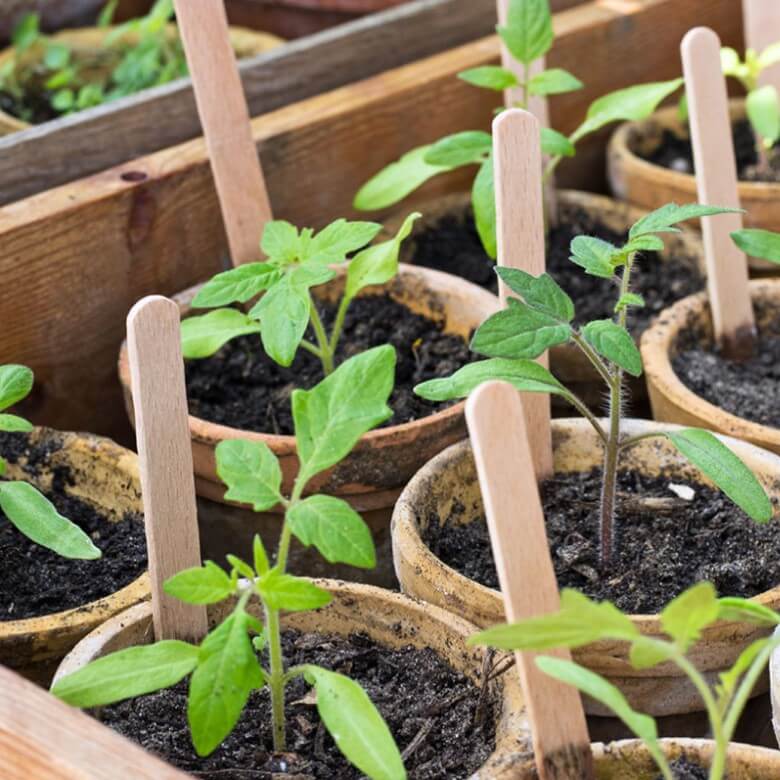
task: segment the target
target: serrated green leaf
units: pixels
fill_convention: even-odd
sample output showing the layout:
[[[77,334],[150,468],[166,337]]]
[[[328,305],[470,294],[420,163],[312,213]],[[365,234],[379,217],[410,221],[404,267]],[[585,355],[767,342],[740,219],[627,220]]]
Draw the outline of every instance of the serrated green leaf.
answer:
[[[572,241],[570,247],[570,260],[584,269],[587,274],[610,279],[614,276],[615,270],[612,264],[612,260],[619,252],[618,248],[609,242],[598,238],[586,236],[577,236]]]
[[[489,89],[496,91],[501,91],[518,86],[518,81],[515,74],[503,67],[490,65],[478,67],[466,70],[458,74],[458,78],[474,86]]]
[[[73,706],[84,708],[98,707],[141,696],[173,686],[193,671],[198,662],[199,648],[191,644],[175,640],[163,640],[150,645],[135,646],[106,655],[91,662],[77,671],[58,680],[50,690],[53,695]]]
[[[543,153],[552,157],[573,157],[576,152],[575,146],[564,134],[547,127],[541,127],[541,147]]]
[[[505,27],[499,26],[497,32],[514,58],[527,66],[550,50],[554,38],[551,15],[548,0],[510,0]]]
[[[217,446],[215,452],[217,474],[228,488],[225,494],[226,499],[240,503],[252,505],[254,511],[261,512],[270,509],[282,500],[281,491],[282,474],[278,460],[265,442],[242,440],[223,440]]]
[[[425,163],[425,157],[431,147],[426,145],[412,150],[368,180],[360,189],[354,198],[353,207],[359,211],[372,211],[386,208],[401,201],[427,181],[437,175],[450,170],[450,167],[433,165]]]
[[[316,262],[332,264],[343,262],[349,254],[362,249],[372,241],[383,227],[378,223],[363,221],[348,221],[344,219],[338,219],[316,234],[310,241],[305,253],[306,257]]]
[[[510,289],[521,297],[523,301],[531,307],[548,314],[564,322],[572,322],[575,312],[574,305],[571,299],[548,273],[544,273],[537,277],[519,269],[497,266],[496,273]]]
[[[182,353],[185,359],[195,359],[208,357],[214,354],[227,342],[239,336],[261,332],[261,325],[251,317],[235,309],[218,309],[201,316],[189,317],[181,322]]]
[[[561,94],[578,90],[583,88],[583,83],[566,70],[558,68],[554,68],[545,70],[533,76],[528,83],[528,88],[531,95],[538,95],[543,96]]]
[[[749,256],[780,264],[780,233],[759,229],[744,229],[731,233],[731,238],[738,247]]]
[[[670,431],[665,434],[681,453],[719,488],[727,496],[754,520],[760,523],[768,522],[772,518],[773,512],[772,504],[763,488],[755,476],[742,461],[724,444],[710,432],[699,429],[690,428],[677,431]]]
[[[292,533],[306,546],[313,545],[329,563],[344,563],[354,566],[368,569],[376,566],[375,548],[370,530],[357,512],[341,499],[326,495],[315,495],[297,503],[287,512],[287,519]]]
[[[31,392],[34,381],[33,372],[26,366],[15,364],[0,365],[0,411],[7,409],[26,397]]]
[[[193,604],[212,604],[217,603],[225,599],[233,593],[234,587],[230,578],[224,570],[211,561],[205,561],[203,566],[186,569],[174,575],[164,582],[163,588],[165,593],[186,603]]]
[[[749,92],[746,99],[746,112],[752,126],[766,148],[771,148],[780,138],[780,103],[775,85],[765,85]]]
[[[494,176],[492,154],[481,164],[472,186],[471,198],[476,228],[484,249],[490,258],[495,259],[497,255],[496,210],[494,187]]]
[[[670,602],[661,612],[660,619],[663,630],[674,640],[681,652],[685,653],[696,642],[700,639],[702,630],[716,621],[719,617],[720,607],[714,586],[708,582],[700,582],[685,591]]]
[[[401,756],[387,725],[376,708],[360,685],[343,675],[309,664],[305,671],[306,678],[316,689],[317,708],[321,719],[342,754],[359,770],[374,780],[405,780],[406,774]]]
[[[289,222],[282,220],[272,220],[265,224],[261,241],[261,248],[268,257],[285,263],[292,262],[300,257],[300,242],[298,229]]]
[[[66,558],[89,560],[101,558],[101,552],[83,530],[58,512],[53,504],[39,491],[29,483],[18,481],[0,482],[0,507],[10,522],[25,536],[32,541]]]
[[[255,570],[258,575],[264,575],[269,569],[269,558],[262,540],[259,534],[255,534],[253,541],[253,559]]]
[[[642,362],[641,355],[633,339],[625,328],[620,326],[611,320],[606,319],[589,322],[582,330],[582,334],[586,341],[591,344],[600,355],[618,366],[633,376],[638,377],[642,375]]]
[[[5,413],[0,413],[0,431],[11,432],[29,432],[33,430],[33,426],[30,422],[23,418],[12,414]]]
[[[257,580],[257,586],[265,603],[272,609],[279,609],[289,611],[304,611],[317,609],[330,603],[332,597],[329,592],[315,585],[308,580],[289,574],[282,573],[274,567]]]
[[[224,306],[236,302],[244,303],[275,284],[282,276],[281,270],[271,262],[248,263],[218,274],[204,284],[193,299],[192,304],[193,308],[210,308]]]
[[[736,597],[721,597],[719,601],[720,613],[719,620],[748,623],[763,626],[775,626],[780,625],[780,615],[770,608],[764,606],[755,601]]]
[[[331,374],[310,390],[295,389],[292,394],[292,406],[298,452],[301,467],[298,478],[305,484],[311,477],[339,462],[350,452],[362,435],[391,416],[393,412],[387,405],[394,383],[396,355],[392,345],[382,345],[352,357],[345,361]]]
[[[736,209],[698,204],[691,204],[679,205],[675,203],[665,205],[646,215],[636,222],[629,231],[629,237],[632,241],[643,235],[662,232],[679,233],[680,229],[676,227],[678,223],[697,218],[741,211],[740,209]]]

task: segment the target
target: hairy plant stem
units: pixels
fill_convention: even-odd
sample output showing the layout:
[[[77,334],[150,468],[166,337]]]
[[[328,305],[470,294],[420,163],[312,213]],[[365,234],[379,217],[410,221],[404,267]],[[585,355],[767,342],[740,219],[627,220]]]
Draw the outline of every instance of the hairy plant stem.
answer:
[[[351,299],[345,295],[341,300],[339,305],[331,334],[329,347],[332,358],[335,356],[336,351],[343,327],[345,318]]]
[[[333,354],[331,348],[325,329],[314,301],[311,301],[311,313],[310,317],[320,353],[320,358],[325,376],[330,375],[334,370]]]

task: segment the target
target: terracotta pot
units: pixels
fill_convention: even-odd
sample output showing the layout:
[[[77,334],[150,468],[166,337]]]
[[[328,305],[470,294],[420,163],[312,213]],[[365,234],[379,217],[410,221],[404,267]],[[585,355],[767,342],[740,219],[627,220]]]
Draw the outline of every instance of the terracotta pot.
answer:
[[[303,631],[346,636],[359,631],[387,647],[399,648],[411,645],[418,648],[431,648],[447,663],[479,685],[485,650],[465,646],[465,639],[476,631],[471,624],[440,609],[419,603],[402,595],[370,586],[347,583],[336,580],[314,580],[333,594],[333,602],[318,611],[287,613],[282,616],[283,627]],[[526,765],[530,749],[530,736],[517,675],[504,675],[492,684],[499,701],[495,752],[474,777],[488,779],[519,777],[519,768]],[[55,680],[77,670],[87,663],[108,653],[134,645],[150,643],[153,635],[151,624],[151,604],[143,603],[115,617],[83,639],[64,660],[56,673]],[[233,604],[225,602],[208,608],[212,627],[227,615]],[[257,617],[263,619],[261,606],[253,600],[247,608]]]
[[[28,480],[43,490],[50,485],[55,470],[66,465],[73,477],[73,484],[67,488],[70,494],[97,507],[110,520],[119,523],[127,513],[142,513],[141,497],[136,455],[107,439],[87,434],[66,433],[37,427],[30,435],[32,443],[45,445],[50,454],[45,463],[36,464],[36,476],[32,477],[23,470],[26,460],[8,464],[6,478]],[[114,615],[151,596],[148,574],[144,573],[119,591],[84,605],[57,613],[25,619],[0,622],[0,662],[37,681],[47,681],[59,661],[85,635]]]
[[[501,593],[470,580],[439,560],[422,541],[422,534],[434,517],[447,520],[454,506],[459,506],[458,522],[469,523],[483,516],[482,498],[468,440],[444,450],[413,477],[396,504],[391,527],[394,563],[403,592],[445,608],[483,628],[505,621]],[[604,641],[574,651],[575,659],[618,685],[636,710],[658,716],[675,715],[702,710],[698,693],[671,663],[646,670],[634,670],[628,661],[625,643]],[[555,472],[587,472],[603,463],[603,446],[585,419],[560,419],[552,421]],[[708,628],[689,656],[712,682],[718,673],[732,665],[743,648],[765,633],[753,626],[725,623]],[[646,439],[622,454],[621,467],[650,475],[679,475],[680,479],[700,478],[666,439]],[[780,498],[780,458],[745,443],[728,439],[729,446],[749,465],[774,499]],[[658,615],[636,615],[631,618],[645,635],[662,635]],[[625,420],[624,433],[631,435],[674,427],[641,420]],[[756,597],[756,601],[773,609],[780,608],[780,586]],[[589,700],[585,708],[591,715],[610,715],[601,706]],[[766,690],[766,680],[754,692]]]
[[[660,110],[646,121],[621,124],[613,135],[608,146],[608,177],[612,190],[616,197],[643,209],[653,210],[671,202],[682,203],[699,202],[694,174],[678,172],[650,162],[638,155],[648,155],[660,145],[664,130],[670,130],[680,137],[689,137],[688,128],[678,119],[676,106]],[[780,194],[780,183],[742,181],[738,186],[739,201],[746,212],[744,216],[745,227],[780,231],[780,214],[776,207]],[[730,100],[730,114],[733,121],[746,118],[745,100]],[[750,258],[750,267],[755,270],[777,272],[777,266],[762,260]]]
[[[76,57],[94,53],[103,49],[103,40],[111,28],[85,27],[64,30],[47,37],[72,47]],[[230,27],[230,35],[232,43],[238,59],[260,54],[282,44],[283,40],[273,35],[240,27]],[[29,128],[30,124],[12,115],[0,110],[0,136]],[[12,47],[0,51],[0,67],[15,55]],[[172,24],[167,26],[170,36],[176,35],[176,27]],[[124,39],[131,43],[136,36],[128,34]]]
[[[679,334],[682,330],[697,329],[711,344],[713,338],[712,321],[706,292],[684,298],[662,313],[652,328],[646,331],[640,343],[654,419],[706,428],[741,439],[780,454],[780,429],[758,424],[731,414],[698,396],[684,385],[674,372],[671,361],[676,354]],[[758,328],[777,319],[780,303],[780,280],[750,281],[750,291]]]
[[[372,431],[364,436],[346,459],[335,467],[315,477],[309,485],[309,491],[339,496],[347,500],[358,510],[373,510],[391,506],[407,481],[427,460],[450,444],[465,437],[464,404],[459,403],[436,413],[414,421]],[[361,296],[385,292],[414,311],[442,323],[445,331],[468,339],[472,331],[487,317],[498,309],[497,297],[460,279],[434,271],[402,265],[398,276],[385,286],[366,288]],[[243,431],[190,416],[197,490],[200,495],[218,501],[223,501],[225,487],[216,474],[214,450],[220,441],[239,438],[265,442],[280,460],[283,473],[283,493],[289,495],[298,466],[294,436]],[[128,410],[132,416],[129,368],[126,348],[123,344],[119,361],[119,373]],[[345,273],[342,267],[336,280],[315,290],[314,294],[323,300],[337,300],[343,289]],[[184,317],[190,313],[190,303],[200,287],[194,287],[177,296]]]
[[[550,351],[551,369],[558,378],[588,404],[598,408],[602,405],[605,392],[603,382],[582,352],[572,344],[554,346]],[[573,215],[583,211],[595,215],[609,228],[623,234],[644,214],[639,209],[607,197],[582,191],[560,190],[557,194],[560,219],[565,223],[568,215]],[[416,252],[415,236],[436,226],[443,216],[452,215],[463,221],[471,210],[471,193],[463,192],[451,194],[423,204],[419,209],[424,215],[415,225],[412,233],[402,247],[400,260],[411,263]],[[685,229],[680,234],[670,234],[665,237],[666,249],[658,254],[663,263],[675,259],[695,266],[704,273],[704,252],[700,236],[693,231]],[[646,400],[647,392],[644,379],[630,380],[631,398],[637,401]],[[385,222],[385,234],[395,235],[404,218],[399,211]],[[563,402],[553,399],[554,405],[564,407]]]

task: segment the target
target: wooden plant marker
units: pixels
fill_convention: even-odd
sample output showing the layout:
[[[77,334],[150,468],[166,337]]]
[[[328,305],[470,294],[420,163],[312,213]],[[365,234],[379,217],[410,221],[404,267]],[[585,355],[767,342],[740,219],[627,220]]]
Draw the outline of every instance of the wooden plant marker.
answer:
[[[759,54],[769,45],[780,42],[780,3],[776,0],[742,0],[746,48],[752,48]],[[775,64],[761,74],[760,81],[762,85],[773,85],[780,91],[780,64]]]
[[[498,251],[498,264],[505,267],[516,268],[536,276],[545,272],[545,230],[542,198],[540,132],[539,122],[531,113],[518,109],[510,109],[497,116],[493,123],[493,143]],[[553,470],[549,396],[545,394],[524,394],[523,399],[535,472],[539,480],[552,476]],[[499,289],[502,302],[506,305],[507,297],[513,293],[500,281]],[[546,353],[539,358],[539,362],[546,367],[550,364]]]
[[[725,80],[721,73],[719,37],[711,30],[700,26],[688,32],[682,41],[681,52],[689,106],[691,133],[699,201],[704,204],[740,208],[737,185],[737,174]],[[751,355],[755,341],[755,324],[748,284],[747,256],[731,241],[730,233],[743,227],[742,214],[736,213],[702,219],[702,223],[710,302],[716,339],[728,356],[738,358]]]
[[[174,0],[176,15],[192,79],[197,106],[206,142],[228,240],[233,266],[262,259],[260,241],[265,223],[273,217],[260,162],[252,134],[248,109],[229,36],[228,25],[223,0]]]
[[[543,513],[532,462],[522,401],[517,391],[507,382],[488,382],[474,391],[466,403],[466,415],[507,621],[513,622],[554,612],[559,609],[559,594],[548,546]],[[594,777],[590,743],[579,691],[546,675],[535,665],[533,652],[516,652],[516,659],[530,719],[536,765],[541,780],[588,780]],[[561,658],[570,658],[568,650],[557,650],[546,653]]]
[[[153,620],[156,640],[175,639],[198,642],[207,632],[206,607],[186,604],[164,593],[163,584],[167,578],[184,569],[201,565],[192,455],[180,338],[180,309],[173,301],[161,296],[146,296],[133,307],[127,316],[127,337],[142,492],[152,593]]]

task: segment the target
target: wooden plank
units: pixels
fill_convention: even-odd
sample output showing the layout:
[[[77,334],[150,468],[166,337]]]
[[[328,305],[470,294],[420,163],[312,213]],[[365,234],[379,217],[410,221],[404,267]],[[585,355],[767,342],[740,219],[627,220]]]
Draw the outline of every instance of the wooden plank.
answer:
[[[0,361],[30,364],[36,372],[36,387],[26,409],[33,420],[58,427],[91,430],[128,441],[115,370],[117,351],[123,336],[123,317],[138,298],[150,293],[171,295],[225,267],[227,247],[204,143],[199,138],[0,209],[0,273],[3,283]],[[316,228],[339,216],[350,217],[353,194],[369,176],[413,147],[459,130],[488,129],[498,97],[457,80],[459,70],[499,61],[498,39],[493,36],[259,117],[252,124],[276,216]],[[594,2],[556,15],[557,40],[547,64],[581,73],[583,62],[589,65],[590,79],[584,90],[551,100],[552,125],[563,131],[573,129],[594,97],[636,81],[663,79],[679,75],[678,43],[692,24],[703,20],[733,44],[741,33],[741,10],[728,0],[645,0],[643,10],[622,14]],[[603,137],[582,143],[578,156],[560,168],[559,182],[565,186],[596,187],[605,178]],[[474,170],[466,169],[428,184],[415,196],[418,201],[468,183]]]
[[[92,717],[63,703],[35,685],[0,666],[0,776],[5,780],[112,780],[131,777],[137,780],[183,780],[191,776],[176,769],[100,723]]]

